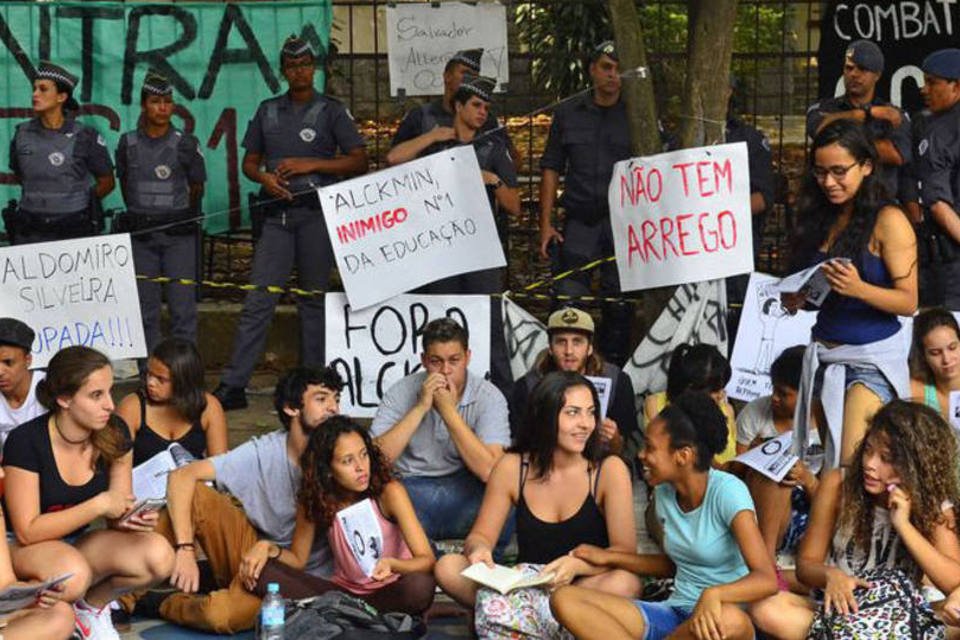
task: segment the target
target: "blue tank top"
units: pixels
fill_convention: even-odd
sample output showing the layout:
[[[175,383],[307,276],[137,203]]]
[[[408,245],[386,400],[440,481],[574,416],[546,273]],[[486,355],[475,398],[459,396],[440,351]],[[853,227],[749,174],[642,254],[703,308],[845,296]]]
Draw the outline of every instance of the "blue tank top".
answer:
[[[901,327],[896,315],[879,310],[858,299],[831,293],[824,302],[818,314],[812,333],[814,339],[845,344],[860,345],[875,342],[889,337],[897,333]],[[857,265],[862,280],[870,284],[886,288],[892,288],[892,279],[882,259],[865,249]],[[814,263],[828,259],[829,255],[823,252],[817,252]]]

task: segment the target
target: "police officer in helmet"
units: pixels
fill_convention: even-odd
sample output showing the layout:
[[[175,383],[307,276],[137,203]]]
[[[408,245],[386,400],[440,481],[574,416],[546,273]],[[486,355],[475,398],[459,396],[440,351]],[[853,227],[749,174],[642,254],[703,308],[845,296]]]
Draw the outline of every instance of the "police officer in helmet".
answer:
[[[100,221],[100,200],[114,189],[113,167],[103,139],[96,130],[75,120],[79,105],[71,95],[79,79],[61,66],[41,60],[34,75],[32,104],[36,117],[17,126],[10,148],[10,168],[23,188],[17,210],[5,210],[4,217],[5,225],[13,243],[21,244],[87,236],[97,232]]]
[[[326,290],[334,260],[331,244],[315,189],[367,171],[368,161],[363,139],[347,109],[338,101],[320,93],[314,88],[315,56],[309,44],[294,35],[285,41],[281,53],[281,71],[289,86],[288,93],[263,101],[250,122],[243,142],[246,152],[242,163],[243,175],[261,185],[261,196],[266,215],[261,237],[257,242],[251,276],[252,283],[259,286],[285,286],[295,264],[301,289]],[[226,410],[242,408],[247,405],[244,389],[264,348],[268,330],[279,295],[256,290],[248,293],[237,329],[232,358],[215,393]],[[320,364],[323,360],[324,318],[322,297],[298,297],[301,329],[301,360],[304,365]]]
[[[117,220],[116,231],[130,232],[136,273],[151,276],[164,276],[176,279],[192,279],[197,277],[197,264],[200,202],[206,177],[205,164],[197,138],[172,126],[171,119],[174,109],[173,88],[166,77],[151,69],[145,77],[141,92],[141,120],[136,130],[122,134],[116,151],[117,173],[128,210]],[[197,307],[194,287],[169,282],[165,287],[173,336],[195,342],[197,329]],[[150,352],[161,340],[160,314],[162,302],[161,284],[139,280],[138,287],[147,348]]]

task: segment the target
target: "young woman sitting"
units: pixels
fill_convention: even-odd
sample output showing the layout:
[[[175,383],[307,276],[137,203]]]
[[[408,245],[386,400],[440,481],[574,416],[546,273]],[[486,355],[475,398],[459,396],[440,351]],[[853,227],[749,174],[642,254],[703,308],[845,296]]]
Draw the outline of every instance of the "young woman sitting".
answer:
[[[263,596],[269,583],[276,582],[285,598],[304,598],[339,589],[348,592],[368,602],[380,610],[420,614],[432,604],[436,587],[432,574],[435,557],[403,485],[394,477],[380,450],[373,442],[367,429],[342,416],[334,416],[313,432],[301,460],[303,476],[298,498],[297,521],[290,550],[274,546],[269,553],[277,559],[269,561],[262,571],[256,570],[246,586]],[[372,551],[360,555],[354,541],[358,531],[345,531],[339,513],[360,503],[368,504],[380,533],[371,544],[369,532],[361,536],[367,541],[358,548]],[[318,536],[325,536],[333,553],[335,571],[330,581],[302,571]],[[360,559],[376,557],[376,562],[365,570]]]
[[[108,357],[88,347],[76,346],[59,351],[49,362],[46,379],[37,386],[38,399],[50,411],[10,432],[4,450],[6,519],[17,540],[11,549],[14,571],[23,579],[40,580],[66,573],[74,574],[65,584],[63,599],[74,604],[77,632],[81,638],[117,638],[107,604],[126,592],[156,584],[171,575],[174,558],[173,550],[163,537],[151,531],[158,520],[156,511],[123,519],[134,504],[131,488],[132,453],[127,426],[111,416],[114,406],[110,393],[114,378]],[[104,517],[109,525],[105,529],[89,530],[90,523]]]
[[[224,412],[218,400],[204,390],[204,368],[199,353],[193,343],[179,338],[169,338],[158,344],[149,357],[144,384],[138,392],[127,395],[119,404],[117,414],[130,426],[133,437],[133,462],[135,467],[177,442],[196,459],[227,452],[227,425]]]
[[[511,508],[515,506],[519,564],[526,574],[552,574],[550,589],[576,582],[586,588],[632,597],[639,591],[639,580],[625,571],[610,570],[569,554],[575,547],[585,543],[626,552],[636,549],[631,480],[627,465],[617,456],[600,457],[599,406],[596,390],[582,375],[571,372],[547,373],[531,394],[526,421],[515,446],[498,462],[489,479],[478,517],[465,541],[463,554],[450,554],[439,559],[435,572],[441,588],[459,602],[477,610],[476,631],[485,638],[524,633],[549,638],[560,631],[549,610],[547,592],[541,589],[521,589],[502,596],[460,575],[464,568],[479,562],[493,565],[492,550]]]
[[[821,602],[784,592],[754,605],[751,613],[759,629],[779,639],[828,638],[833,625],[846,625],[847,637],[902,637],[895,628],[876,628],[876,619],[858,628],[857,610],[872,598],[866,590],[904,582],[917,592],[923,575],[945,594],[960,585],[960,551],[953,502],[960,495],[957,478],[958,456],[952,429],[935,410],[919,404],[893,400],[876,413],[848,468],[826,472],[813,502],[809,528],[800,545],[797,561],[797,578],[815,591]],[[917,627],[938,625],[928,608],[920,613]],[[909,598],[890,602],[894,610],[910,608]],[[904,576],[900,582],[892,575]]]
[[[942,308],[931,308],[920,313],[913,320],[913,335],[910,356],[911,382],[911,397],[917,402],[921,402],[937,411],[949,421],[950,394],[954,391],[960,391],[960,328],[956,319],[950,311]]]
[[[709,394],[689,391],[678,396],[648,426],[640,458],[648,483],[654,487],[657,519],[662,523],[664,554],[646,555],[582,546],[572,553],[598,567],[626,569],[638,575],[662,577],[675,575],[674,592],[665,602],[647,602],[623,598],[576,586],[559,589],[551,598],[551,606],[559,621],[577,638],[598,640],[683,638],[745,640],[754,638],[753,625],[741,606],[777,592],[773,563],[765,551],[748,489],[737,477],[710,467],[715,455],[726,447],[727,421]]]

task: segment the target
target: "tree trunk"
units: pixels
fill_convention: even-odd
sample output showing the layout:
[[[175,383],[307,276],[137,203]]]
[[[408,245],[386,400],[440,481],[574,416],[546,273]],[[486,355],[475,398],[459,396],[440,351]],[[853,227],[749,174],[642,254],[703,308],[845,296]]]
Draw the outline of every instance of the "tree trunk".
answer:
[[[688,4],[688,21],[687,66],[684,90],[682,118],[680,129],[680,147],[685,148],[710,145],[723,141],[727,107],[727,94],[732,56],[734,27],[737,10],[737,0],[691,0]]]
[[[626,73],[630,70],[642,69],[642,72],[632,73],[623,79],[622,95],[626,105],[633,152],[638,156],[654,154],[660,150],[660,143],[652,78],[647,62],[643,34],[636,8],[635,0],[608,0],[608,7],[620,62],[621,73]]]

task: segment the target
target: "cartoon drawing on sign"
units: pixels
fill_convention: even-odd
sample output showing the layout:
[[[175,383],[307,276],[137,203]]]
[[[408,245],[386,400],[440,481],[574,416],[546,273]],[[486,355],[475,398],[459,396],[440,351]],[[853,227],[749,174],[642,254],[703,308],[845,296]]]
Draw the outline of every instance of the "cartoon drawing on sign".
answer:
[[[758,297],[760,302],[758,308],[758,314],[762,329],[761,339],[757,359],[754,365],[753,372],[760,374],[765,374],[769,373],[770,366],[775,356],[774,345],[777,325],[781,319],[789,314],[781,304],[779,294],[762,285],[758,289]]]

